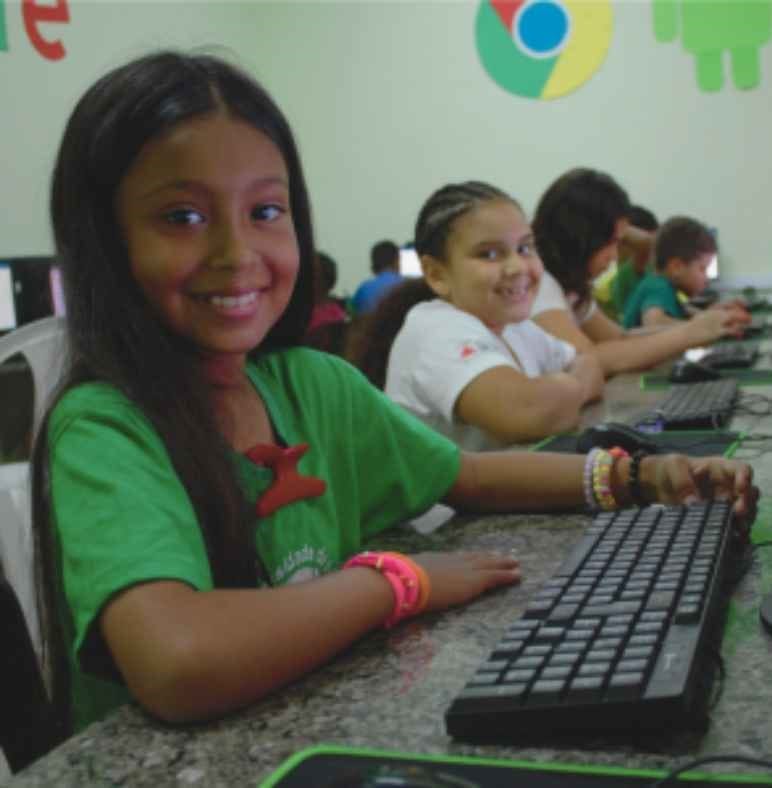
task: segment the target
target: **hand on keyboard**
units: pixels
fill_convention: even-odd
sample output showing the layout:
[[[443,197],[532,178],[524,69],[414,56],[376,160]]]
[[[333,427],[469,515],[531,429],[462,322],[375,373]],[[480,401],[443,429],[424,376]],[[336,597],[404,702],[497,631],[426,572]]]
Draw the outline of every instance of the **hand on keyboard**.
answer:
[[[746,310],[737,308],[726,308],[717,305],[717,308],[712,308],[699,312],[689,320],[689,328],[694,337],[693,347],[711,343],[725,336],[742,336],[744,329],[750,322],[750,315]]]
[[[702,500],[715,499],[733,501],[734,522],[745,531],[755,520],[759,490],[753,483],[753,470],[747,463],[718,457],[692,458],[681,455],[671,455],[645,457],[641,465],[641,483],[647,500],[670,504],[677,503],[690,504]]]
[[[518,561],[510,555],[501,553],[479,552],[462,552],[454,553],[428,552],[410,555],[411,559],[420,565],[426,572],[429,577],[431,590],[426,611],[437,611],[468,602],[486,591],[496,587],[521,582],[520,570]]]

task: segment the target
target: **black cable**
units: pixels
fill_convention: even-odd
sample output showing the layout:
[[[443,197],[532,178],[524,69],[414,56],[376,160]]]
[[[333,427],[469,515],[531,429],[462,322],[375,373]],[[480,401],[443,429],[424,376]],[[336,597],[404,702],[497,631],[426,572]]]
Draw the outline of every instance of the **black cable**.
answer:
[[[711,711],[716,708],[723,694],[726,676],[726,671],[724,659],[718,649],[711,647],[708,655],[713,659],[718,675],[717,679],[713,683],[715,689],[713,691],[713,697],[708,704],[708,710]]]
[[[673,770],[663,777],[650,784],[649,788],[661,788],[674,780],[679,775],[696,767],[708,764],[721,763],[739,763],[747,765],[756,766],[772,770],[772,761],[739,755],[716,755],[695,759]],[[768,784],[772,785],[772,776],[770,778],[771,782]]]

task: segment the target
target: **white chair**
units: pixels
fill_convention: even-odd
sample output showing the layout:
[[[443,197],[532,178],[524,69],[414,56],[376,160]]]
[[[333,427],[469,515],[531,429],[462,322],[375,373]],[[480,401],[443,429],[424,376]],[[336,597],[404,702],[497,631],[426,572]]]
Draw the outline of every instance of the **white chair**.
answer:
[[[39,425],[46,403],[50,394],[60,377],[66,349],[65,319],[57,315],[32,322],[13,331],[0,338],[0,364],[17,354],[21,354],[29,366],[32,373],[34,390],[34,406],[33,429]]]
[[[40,653],[40,627],[36,609],[33,564],[34,554],[31,531],[31,504],[29,480],[29,464],[25,462],[0,464],[0,553],[8,580],[16,594],[25,616],[35,649]],[[47,401],[61,374],[65,350],[65,320],[59,316],[39,320],[19,328],[0,338],[0,364],[19,353],[23,356],[31,369],[34,401],[32,430],[36,430],[40,423]],[[11,419],[18,418],[18,414],[12,414],[10,404],[0,408],[0,417],[4,413]]]

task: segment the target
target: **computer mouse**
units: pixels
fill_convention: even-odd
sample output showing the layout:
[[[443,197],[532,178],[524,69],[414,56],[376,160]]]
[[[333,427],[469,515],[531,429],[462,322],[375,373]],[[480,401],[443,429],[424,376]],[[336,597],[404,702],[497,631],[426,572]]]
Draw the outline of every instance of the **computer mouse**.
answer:
[[[768,593],[762,600],[759,610],[759,614],[761,622],[769,634],[772,635],[772,593]]]
[[[720,379],[722,376],[720,372],[708,365],[686,359],[680,359],[674,363],[669,375],[669,381],[675,383],[693,383]]]
[[[576,448],[578,452],[583,453],[589,452],[593,447],[607,448],[620,447],[631,454],[638,450],[643,450],[649,453],[658,453],[659,445],[644,433],[628,425],[615,422],[606,422],[589,427],[580,434],[577,440]]]

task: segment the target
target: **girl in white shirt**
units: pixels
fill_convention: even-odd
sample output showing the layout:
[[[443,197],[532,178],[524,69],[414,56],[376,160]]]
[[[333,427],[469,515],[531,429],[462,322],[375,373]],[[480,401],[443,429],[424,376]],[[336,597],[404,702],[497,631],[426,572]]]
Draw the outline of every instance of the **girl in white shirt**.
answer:
[[[645,369],[681,354],[688,348],[708,344],[727,334],[738,334],[749,319],[746,313],[737,309],[705,310],[692,319],[653,333],[627,332],[597,308],[591,293],[592,281],[603,273],[618,256],[618,245],[623,239],[634,247],[651,244],[651,235],[629,225],[627,217],[631,204],[624,189],[608,175],[591,169],[577,168],[562,175],[543,194],[534,215],[533,229],[540,256],[546,269],[531,312],[533,320],[545,330],[569,343],[579,352],[596,352],[606,376],[622,372]]]
[[[506,445],[533,441],[577,426],[581,406],[602,394],[602,375],[597,360],[550,336],[527,318],[543,269],[534,247],[532,232],[517,201],[500,190],[480,182],[450,184],[435,192],[424,205],[416,223],[414,243],[421,260],[423,278],[405,283],[387,297],[366,328],[359,356],[352,359],[394,400],[468,450],[495,449]]]

